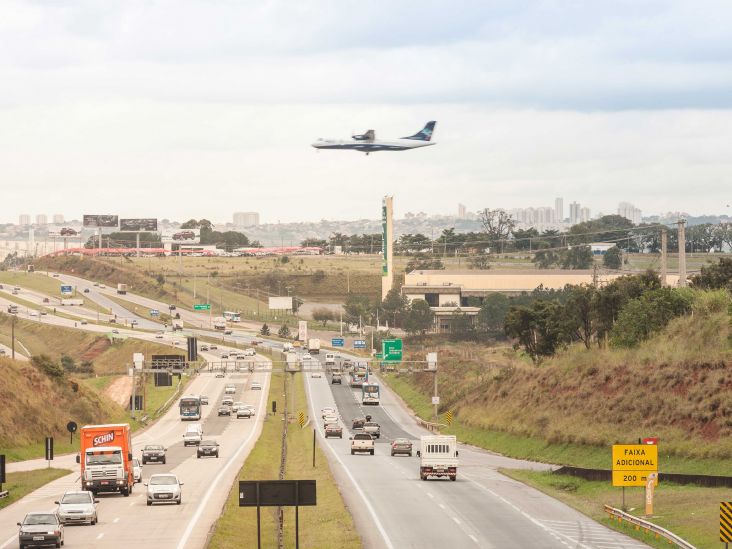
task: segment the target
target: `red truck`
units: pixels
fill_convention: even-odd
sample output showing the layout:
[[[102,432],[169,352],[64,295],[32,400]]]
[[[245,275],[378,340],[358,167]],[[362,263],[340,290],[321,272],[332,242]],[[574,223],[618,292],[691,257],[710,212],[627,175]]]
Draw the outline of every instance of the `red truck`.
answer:
[[[93,493],[117,491],[124,496],[129,496],[134,485],[134,475],[132,459],[131,433],[129,424],[110,424],[106,425],[91,425],[83,426],[80,431],[80,453],[77,457],[77,463],[81,463],[81,481],[82,489],[87,490]]]

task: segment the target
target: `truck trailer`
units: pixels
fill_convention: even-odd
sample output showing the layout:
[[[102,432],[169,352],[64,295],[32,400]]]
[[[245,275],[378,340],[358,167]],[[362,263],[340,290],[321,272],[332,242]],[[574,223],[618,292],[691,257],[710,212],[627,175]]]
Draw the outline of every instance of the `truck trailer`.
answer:
[[[455,481],[457,477],[458,459],[458,454],[456,436],[452,435],[427,435],[421,437],[420,448],[416,456],[420,458],[420,476],[421,480],[427,480],[428,476],[437,477],[449,477],[451,481]]]
[[[80,431],[80,453],[77,457],[77,461],[81,466],[80,476],[82,489],[93,493],[104,492],[119,492],[125,497],[129,496],[134,485],[134,474],[132,458],[131,432],[129,424],[108,424],[104,425],[91,425],[83,426]]]

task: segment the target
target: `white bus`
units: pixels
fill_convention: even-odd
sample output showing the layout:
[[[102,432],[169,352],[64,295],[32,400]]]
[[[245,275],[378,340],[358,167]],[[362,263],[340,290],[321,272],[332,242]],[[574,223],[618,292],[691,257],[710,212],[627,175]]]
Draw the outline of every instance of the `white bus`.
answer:
[[[379,405],[379,385],[376,383],[363,381],[362,386],[362,405]]]
[[[226,311],[222,314],[224,318],[231,322],[235,322],[236,323],[241,322],[241,317],[240,313],[236,312],[228,311]]]

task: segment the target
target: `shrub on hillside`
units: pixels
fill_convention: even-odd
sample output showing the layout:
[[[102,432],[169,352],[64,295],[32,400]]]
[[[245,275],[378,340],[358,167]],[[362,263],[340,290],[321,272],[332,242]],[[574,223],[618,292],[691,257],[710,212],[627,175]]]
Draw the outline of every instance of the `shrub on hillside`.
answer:
[[[652,336],[666,326],[670,320],[691,311],[693,296],[692,292],[671,288],[660,288],[646,293],[639,298],[634,299],[627,303],[621,311],[617,321],[611,332],[611,342],[614,347],[633,347]]]
[[[44,354],[40,355],[35,355],[31,357],[31,363],[41,372],[52,378],[60,378],[64,377],[64,370],[61,365],[53,361],[49,356]]]

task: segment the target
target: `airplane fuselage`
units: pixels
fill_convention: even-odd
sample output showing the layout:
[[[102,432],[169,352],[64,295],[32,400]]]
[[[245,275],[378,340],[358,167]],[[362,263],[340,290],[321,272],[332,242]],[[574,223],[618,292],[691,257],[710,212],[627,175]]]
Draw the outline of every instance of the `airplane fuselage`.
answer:
[[[435,145],[436,143],[429,141],[423,141],[406,139],[362,141],[334,139],[320,139],[311,145],[317,149],[330,149],[355,150],[366,153],[385,151],[401,151]]]

